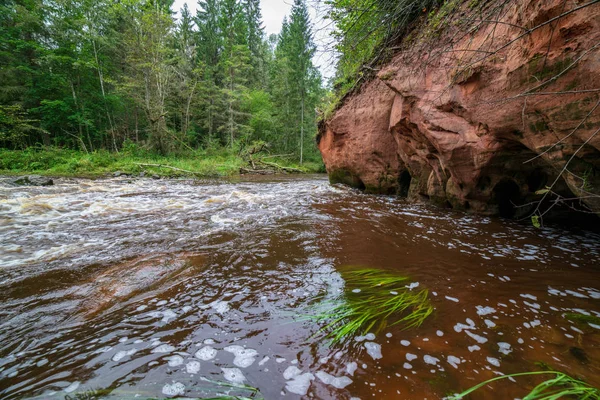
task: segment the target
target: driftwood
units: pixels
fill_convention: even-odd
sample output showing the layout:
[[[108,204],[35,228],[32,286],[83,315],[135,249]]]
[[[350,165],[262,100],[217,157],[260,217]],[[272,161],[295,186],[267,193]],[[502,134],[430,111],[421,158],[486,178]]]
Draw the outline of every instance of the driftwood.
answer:
[[[240,152],[240,156],[246,161],[247,165],[246,167],[240,167],[240,174],[253,174],[268,175],[278,173],[305,173],[302,170],[290,167],[282,166],[273,162],[265,161],[266,158],[285,157],[291,155],[273,155],[265,154],[268,150],[268,145],[263,142],[255,144],[244,151]]]

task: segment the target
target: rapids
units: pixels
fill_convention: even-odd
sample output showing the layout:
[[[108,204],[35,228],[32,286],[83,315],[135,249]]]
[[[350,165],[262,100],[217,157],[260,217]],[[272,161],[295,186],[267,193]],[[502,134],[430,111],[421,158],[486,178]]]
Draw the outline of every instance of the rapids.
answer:
[[[600,386],[600,325],[567,319],[567,315],[600,316],[600,238],[597,234],[549,228],[538,229],[512,221],[487,218],[408,203],[393,197],[366,195],[343,186],[331,186],[323,175],[210,181],[128,179],[82,180],[60,179],[51,187],[19,187],[0,181],[0,397],[4,399],[31,398],[64,399],[95,391],[99,398],[115,399],[189,397],[209,397],[224,393],[249,396],[249,392],[233,386],[244,384],[257,388],[265,399],[294,398],[343,399],[439,399],[497,375],[536,370],[539,362]],[[317,304],[343,296],[344,281],[339,269],[345,266],[361,266],[396,271],[411,278],[410,288],[427,289],[436,311],[418,328],[406,331],[394,326],[379,332],[366,332],[341,344],[331,344],[311,317]],[[504,381],[475,394],[473,398],[517,398],[534,382],[520,378],[516,383]]]

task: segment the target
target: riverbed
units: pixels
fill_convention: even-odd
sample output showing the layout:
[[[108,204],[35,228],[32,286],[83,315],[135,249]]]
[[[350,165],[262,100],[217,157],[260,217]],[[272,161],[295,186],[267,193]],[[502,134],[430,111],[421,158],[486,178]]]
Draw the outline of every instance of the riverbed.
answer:
[[[600,388],[600,325],[573,316],[600,317],[600,235],[548,227],[539,230],[525,223],[477,216],[406,202],[395,197],[367,195],[344,186],[330,185],[324,175],[292,177],[252,177],[233,180],[160,180],[121,178],[94,180],[60,179],[48,187],[11,186],[6,179],[0,183],[0,397],[4,399],[38,398],[60,399],[94,391],[97,398],[115,399],[188,397],[199,398],[227,394],[269,399],[440,399],[498,375],[552,368],[586,380]],[[434,312],[420,327],[406,330],[398,326],[332,343],[314,317],[315,307],[326,299],[344,301],[344,280],[340,271],[350,266],[381,269],[410,277],[410,287],[428,290]],[[519,399],[539,380],[521,379],[499,381],[475,393],[471,398]]]

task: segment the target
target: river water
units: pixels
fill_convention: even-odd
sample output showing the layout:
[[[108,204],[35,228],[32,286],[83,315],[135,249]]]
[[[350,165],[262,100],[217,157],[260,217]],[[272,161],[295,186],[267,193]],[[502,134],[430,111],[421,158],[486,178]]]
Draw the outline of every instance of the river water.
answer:
[[[540,230],[522,224],[411,204],[393,197],[369,196],[342,186],[331,186],[323,176],[298,177],[250,178],[234,181],[130,180],[123,178],[100,180],[58,180],[52,187],[16,187],[0,181],[0,398],[93,398],[128,398],[209,397],[225,393],[250,396],[248,391],[224,385],[242,383],[258,388],[265,399],[296,398],[340,399],[439,399],[501,374],[539,370],[538,362],[600,386],[600,325],[569,319],[566,315],[600,316],[600,236],[548,228]],[[320,323],[310,317],[323,298],[343,300],[344,280],[339,271],[348,266],[376,268],[408,275],[414,288],[427,289],[435,311],[419,328],[404,330],[394,327],[336,344],[327,339]],[[504,379],[475,393],[472,398],[512,399],[523,396],[535,381],[521,378],[513,382]]]

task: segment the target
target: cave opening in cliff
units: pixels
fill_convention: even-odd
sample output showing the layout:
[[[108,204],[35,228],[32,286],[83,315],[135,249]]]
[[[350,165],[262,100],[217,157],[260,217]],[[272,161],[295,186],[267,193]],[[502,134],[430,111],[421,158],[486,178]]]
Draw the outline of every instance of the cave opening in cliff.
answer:
[[[496,184],[493,190],[495,203],[498,205],[498,212],[501,217],[506,218],[514,218],[517,213],[517,208],[521,202],[520,188],[513,180],[503,180]]]
[[[404,170],[400,175],[398,181],[398,196],[404,198],[408,197],[410,186],[412,180],[412,176],[410,174],[407,170]]]

